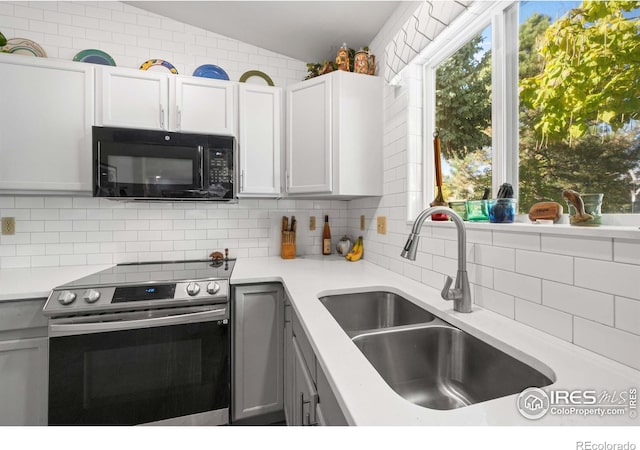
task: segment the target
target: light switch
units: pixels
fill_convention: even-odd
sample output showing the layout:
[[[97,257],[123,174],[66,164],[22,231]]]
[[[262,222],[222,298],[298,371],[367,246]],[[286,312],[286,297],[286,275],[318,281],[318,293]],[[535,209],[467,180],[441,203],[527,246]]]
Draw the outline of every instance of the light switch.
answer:
[[[316,229],[316,217],[314,216],[310,216],[309,225],[309,230],[313,231],[314,230]]]
[[[365,217],[366,216],[362,215],[360,217],[360,230],[364,231],[365,229]]]
[[[377,219],[377,230],[378,234],[386,234],[387,227],[386,216],[378,216]]]

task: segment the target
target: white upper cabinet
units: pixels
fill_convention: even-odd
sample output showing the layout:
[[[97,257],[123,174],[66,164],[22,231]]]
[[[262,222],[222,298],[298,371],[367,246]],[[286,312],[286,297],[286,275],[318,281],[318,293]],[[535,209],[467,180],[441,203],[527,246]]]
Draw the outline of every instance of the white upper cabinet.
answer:
[[[96,121],[98,125],[104,126],[168,130],[169,98],[169,77],[164,73],[140,71],[126,68],[109,67],[99,69],[96,93]]]
[[[382,196],[382,134],[383,126],[382,79],[378,77],[337,71],[299,83],[288,88],[286,150],[287,162],[287,193],[294,196],[303,194],[307,197],[350,198],[361,196]]]
[[[235,135],[235,82],[182,76],[169,73],[153,72],[125,68],[109,67],[101,67],[96,92],[97,101],[96,114],[96,124],[100,126],[152,129],[222,135]]]
[[[93,96],[94,78],[92,65],[14,55],[0,54],[0,193],[74,192],[91,190],[91,127],[93,123]]]
[[[332,130],[331,115],[332,117],[331,99],[332,77],[322,76],[295,85],[288,89],[287,114],[287,192],[292,194],[301,193],[332,193],[332,143],[331,138]]]
[[[235,83],[222,80],[181,76],[174,76],[175,86],[175,95],[171,95],[172,127],[175,131],[209,134],[235,135],[234,105]]]
[[[281,193],[281,152],[282,142],[281,138],[282,120],[282,89],[274,87],[241,83],[239,87],[239,144],[240,180],[239,197],[279,197]]]

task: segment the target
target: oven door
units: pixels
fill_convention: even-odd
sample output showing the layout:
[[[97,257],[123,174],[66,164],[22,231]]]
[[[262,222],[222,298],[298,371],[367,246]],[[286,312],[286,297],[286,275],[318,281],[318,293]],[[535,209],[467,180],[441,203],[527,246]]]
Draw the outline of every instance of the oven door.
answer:
[[[178,423],[190,423],[187,417],[197,417],[209,424],[228,423],[228,413],[230,381],[228,316],[225,305],[185,308],[177,310],[132,312],[124,314],[107,314],[96,317],[52,319],[50,323],[49,408],[49,425],[130,425],[157,422],[171,424],[167,419],[177,418]]]

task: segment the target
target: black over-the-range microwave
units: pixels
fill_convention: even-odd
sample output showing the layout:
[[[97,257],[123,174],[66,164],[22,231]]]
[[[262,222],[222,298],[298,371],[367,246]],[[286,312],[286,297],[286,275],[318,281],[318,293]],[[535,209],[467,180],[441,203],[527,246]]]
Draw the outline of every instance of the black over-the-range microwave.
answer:
[[[235,151],[235,142],[234,137],[106,127],[93,127],[93,196],[124,200],[206,200],[231,201],[236,199],[237,181]]]

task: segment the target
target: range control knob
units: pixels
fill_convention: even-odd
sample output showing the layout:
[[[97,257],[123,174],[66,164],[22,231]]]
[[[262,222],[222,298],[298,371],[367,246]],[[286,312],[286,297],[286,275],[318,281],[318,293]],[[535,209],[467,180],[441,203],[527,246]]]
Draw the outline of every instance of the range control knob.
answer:
[[[217,293],[220,289],[220,285],[216,282],[215,281],[213,282],[208,283],[207,288],[207,290],[208,294],[213,295]]]
[[[193,296],[197,295],[200,291],[200,287],[198,283],[192,282],[187,285],[186,290],[186,291],[189,296]]]
[[[84,292],[83,299],[88,303],[95,303],[100,297],[100,292],[93,289],[90,289]]]
[[[68,305],[74,302],[76,298],[76,294],[74,292],[68,291],[63,291],[59,294],[58,299],[59,303],[63,305]]]

